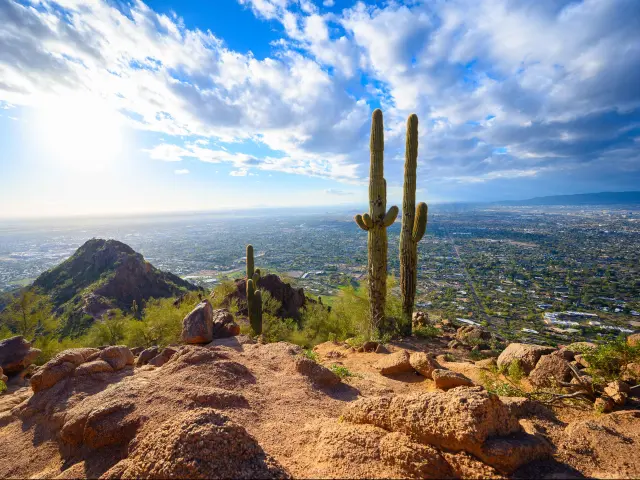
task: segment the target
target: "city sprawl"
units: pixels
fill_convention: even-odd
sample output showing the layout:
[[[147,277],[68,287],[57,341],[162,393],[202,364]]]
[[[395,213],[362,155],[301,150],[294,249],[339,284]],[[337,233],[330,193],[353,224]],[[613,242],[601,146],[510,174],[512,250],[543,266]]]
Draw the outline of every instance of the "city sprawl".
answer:
[[[608,338],[640,330],[640,212],[634,207],[490,207],[434,206],[429,213],[427,235],[419,245],[417,307],[432,316],[488,326],[504,336],[534,343],[563,343],[579,339]],[[351,218],[355,212],[288,214],[272,213],[268,215],[227,216],[197,215],[102,221],[27,223],[0,226],[0,290],[7,292],[31,282],[38,275],[71,255],[86,240],[94,237],[119,239],[143,254],[149,262],[205,287],[243,274],[245,244],[254,244],[257,262],[262,268],[279,273],[311,294],[327,297],[338,295],[340,286],[365,284],[367,257],[367,233],[360,230]],[[392,276],[399,275],[398,246],[400,226],[397,221],[389,230],[389,268]]]

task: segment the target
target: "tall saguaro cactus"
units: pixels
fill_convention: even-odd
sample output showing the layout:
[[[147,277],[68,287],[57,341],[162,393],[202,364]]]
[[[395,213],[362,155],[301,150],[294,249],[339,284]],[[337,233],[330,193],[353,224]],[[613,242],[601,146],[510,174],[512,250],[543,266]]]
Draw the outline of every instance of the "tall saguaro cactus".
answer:
[[[428,207],[424,202],[419,203],[416,209],[415,201],[418,146],[418,116],[412,113],[407,121],[404,182],[403,195],[402,223],[400,239],[400,281],[403,317],[406,328],[406,333],[410,335],[412,326],[412,316],[416,290],[417,276],[417,244],[423,237],[426,231]]]
[[[369,213],[355,216],[355,221],[360,228],[368,232],[368,276],[371,320],[373,328],[379,331],[383,326],[385,315],[387,268],[387,251],[388,247],[387,234],[387,228],[393,224],[398,214],[398,207],[392,206],[387,212],[386,207],[386,181],[384,177],[384,144],[383,117],[381,109],[376,109],[372,116],[370,146]]]
[[[262,334],[262,302],[261,293],[258,289],[258,283],[260,276],[260,269],[254,269],[254,254],[252,245],[248,245],[246,248],[246,253],[247,275],[246,286],[247,308],[251,327],[255,334]]]

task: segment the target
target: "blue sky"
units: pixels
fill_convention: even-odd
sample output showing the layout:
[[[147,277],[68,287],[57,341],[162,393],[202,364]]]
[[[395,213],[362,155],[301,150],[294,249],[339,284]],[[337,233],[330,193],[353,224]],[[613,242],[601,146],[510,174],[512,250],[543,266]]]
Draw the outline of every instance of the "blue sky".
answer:
[[[418,199],[430,202],[516,199],[544,195],[639,189],[640,175],[640,3],[636,0],[424,0],[358,2],[350,0],[236,0],[196,1],[0,0],[0,217],[222,209],[232,207],[364,204],[367,193],[369,121],[373,108],[382,107],[385,119],[386,173],[390,203],[401,201],[405,119],[416,112],[420,120]]]

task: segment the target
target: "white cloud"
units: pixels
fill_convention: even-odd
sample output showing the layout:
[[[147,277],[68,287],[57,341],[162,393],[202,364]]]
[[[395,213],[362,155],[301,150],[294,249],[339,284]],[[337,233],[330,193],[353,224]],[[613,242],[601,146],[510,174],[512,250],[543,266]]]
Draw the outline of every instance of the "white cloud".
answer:
[[[345,196],[353,195],[353,192],[351,192],[343,190],[331,188],[332,189],[327,189],[326,188],[325,193],[330,195]]]
[[[247,176],[248,172],[248,170],[246,169],[241,169],[239,170],[235,170],[230,172],[229,175],[231,176],[235,176],[242,177]]]
[[[323,13],[308,0],[238,0],[261,19],[281,22],[285,37],[274,43],[273,55],[263,59],[233,51],[210,32],[186,29],[180,19],[158,14],[139,1],[125,15],[109,4],[95,0],[60,0],[65,13],[46,0],[34,7],[9,0],[0,3],[0,106],[36,104],[48,95],[67,96],[81,91],[105,98],[127,115],[127,121],[136,128],[164,133],[168,140],[147,150],[153,159],[176,162],[186,158],[233,165],[235,174],[258,170],[279,171],[359,183],[368,175],[367,136],[372,105],[381,105],[385,113],[388,182],[391,188],[401,182],[406,115],[415,111],[420,117],[420,172],[436,183],[534,178],[557,162],[588,167],[625,150],[634,158],[639,146],[632,128],[640,123],[640,6],[636,0],[542,0],[533,3],[508,0],[390,2],[378,7],[359,2],[339,13]],[[324,7],[333,7],[333,0],[324,0]],[[611,168],[623,168],[618,161]]]
[[[178,170],[174,170],[174,174],[179,175],[185,175],[190,173],[188,169],[176,169]]]

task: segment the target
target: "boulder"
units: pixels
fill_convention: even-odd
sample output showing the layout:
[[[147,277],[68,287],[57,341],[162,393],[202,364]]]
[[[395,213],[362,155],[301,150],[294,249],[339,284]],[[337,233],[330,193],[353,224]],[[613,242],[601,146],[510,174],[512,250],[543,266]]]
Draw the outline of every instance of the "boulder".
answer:
[[[137,358],[135,363],[136,367],[140,367],[147,364],[150,360],[157,356],[160,350],[158,346],[152,346],[142,351]]]
[[[178,414],[168,419],[158,428],[152,431],[132,446],[128,456],[102,475],[103,479],[138,478],[290,478],[289,474],[275,460],[265,453],[258,443],[241,425],[237,424],[221,413],[208,409],[199,409]]]
[[[3,370],[5,375],[17,373],[29,366],[42,351],[32,348],[30,342],[26,341],[22,336],[15,336],[10,338],[0,341],[0,366]]]
[[[87,417],[83,432],[83,443],[87,446],[94,449],[110,445],[126,445],[135,435],[140,424],[140,418],[131,414],[135,409],[135,404],[132,402],[127,402],[113,401],[92,410]]]
[[[378,344],[378,345],[375,350],[375,353],[380,354],[386,354],[390,353],[388,349],[382,344]]]
[[[569,362],[574,360],[576,353],[576,352],[571,350],[566,347],[563,347],[558,350],[552,353],[551,355],[556,355]]]
[[[473,382],[467,377],[462,374],[448,370],[442,369],[435,369],[432,373],[432,377],[435,383],[436,387],[442,390],[447,390],[461,386],[472,386]]]
[[[226,338],[235,336],[240,334],[240,327],[234,320],[233,316],[227,309],[219,309],[213,310],[212,317],[212,339]]]
[[[77,366],[71,362],[55,363],[50,363],[48,362],[33,375],[30,382],[32,390],[36,393],[40,391],[51,387],[60,381],[72,375]]]
[[[490,341],[492,337],[490,332],[482,328],[475,326],[467,325],[469,326],[463,326],[458,329],[456,333],[456,339],[461,343],[469,345],[486,344],[486,342]]]
[[[161,366],[168,362],[171,358],[177,351],[174,347],[167,347],[162,350],[162,352],[150,360],[147,364],[157,367]]]
[[[439,451],[430,445],[425,445],[411,441],[410,437],[400,432],[392,432],[382,438],[379,443],[380,456],[385,463],[392,465],[406,472],[407,476],[411,478],[437,479],[448,478],[454,478],[454,474],[451,467]]]
[[[205,299],[194,308],[183,320],[182,337],[182,341],[189,344],[202,344],[211,342],[213,338],[213,309],[209,301]]]
[[[578,366],[582,368],[586,368],[590,367],[590,363],[586,360],[582,354],[576,354],[574,358],[574,360]]]
[[[506,437],[501,437],[488,439],[482,446],[481,453],[478,455],[482,460],[503,473],[511,473],[521,466],[536,460],[550,456],[554,448],[552,444],[542,436],[523,433],[519,433]]]
[[[562,382],[569,382],[572,378],[570,366],[565,359],[560,355],[554,353],[549,355],[543,355],[529,375],[529,381],[533,386],[538,388],[558,386]]]
[[[35,392],[50,388],[57,383],[73,374],[77,367],[83,364],[99,350],[92,348],[74,348],[63,351],[59,353],[37,370],[30,380],[32,390]]]
[[[409,361],[412,368],[425,377],[431,379],[432,377],[432,372],[436,369],[441,368],[439,364],[433,359],[423,352],[412,352],[409,357]]]
[[[308,358],[301,356],[299,356],[294,359],[294,367],[297,372],[306,377],[317,387],[329,387],[334,386],[340,383],[340,377],[327,368]]]
[[[626,402],[631,390],[628,384],[620,380],[616,380],[609,383],[604,389],[604,393],[614,401],[616,405],[623,406]]]
[[[135,359],[128,347],[120,345],[122,346],[110,346],[100,351],[100,358],[110,364],[112,368],[116,371],[123,369],[127,365],[133,365]]]
[[[131,348],[131,351],[134,356],[138,356],[141,352],[145,350],[145,348],[143,347],[133,347],[135,348]]]
[[[611,398],[606,396],[602,396],[597,398],[594,403],[594,411],[602,413],[609,413],[614,410],[615,405],[615,401]]]
[[[632,347],[639,346],[640,344],[640,333],[636,333],[636,334],[629,335],[627,338],[627,344]]]
[[[457,452],[464,451],[476,456],[486,463],[508,474],[526,462],[547,457],[551,454],[551,446],[540,438],[525,433],[517,420],[498,397],[485,391],[482,387],[461,387],[444,392],[436,391],[393,396],[361,398],[349,404],[343,413],[342,420],[353,423],[373,425],[388,431],[403,433],[410,437],[412,442]]]
[[[622,370],[622,380],[626,382],[636,383],[636,382],[640,381],[640,363],[634,362],[635,363],[630,363],[625,366]]]
[[[541,356],[549,354],[553,352],[556,348],[532,344],[512,343],[507,346],[507,347],[499,356],[497,360],[497,364],[499,368],[508,368],[509,365],[516,360],[519,360],[521,366],[526,374],[530,373],[535,367]]]
[[[409,360],[410,356],[406,350],[400,350],[400,351],[393,353],[382,358],[373,365],[378,370],[381,375],[390,375],[412,371],[413,369]]]
[[[75,369],[74,375],[77,376],[89,375],[91,374],[108,372],[109,373],[115,371],[110,364],[103,360],[98,359],[93,361],[82,364]]]

